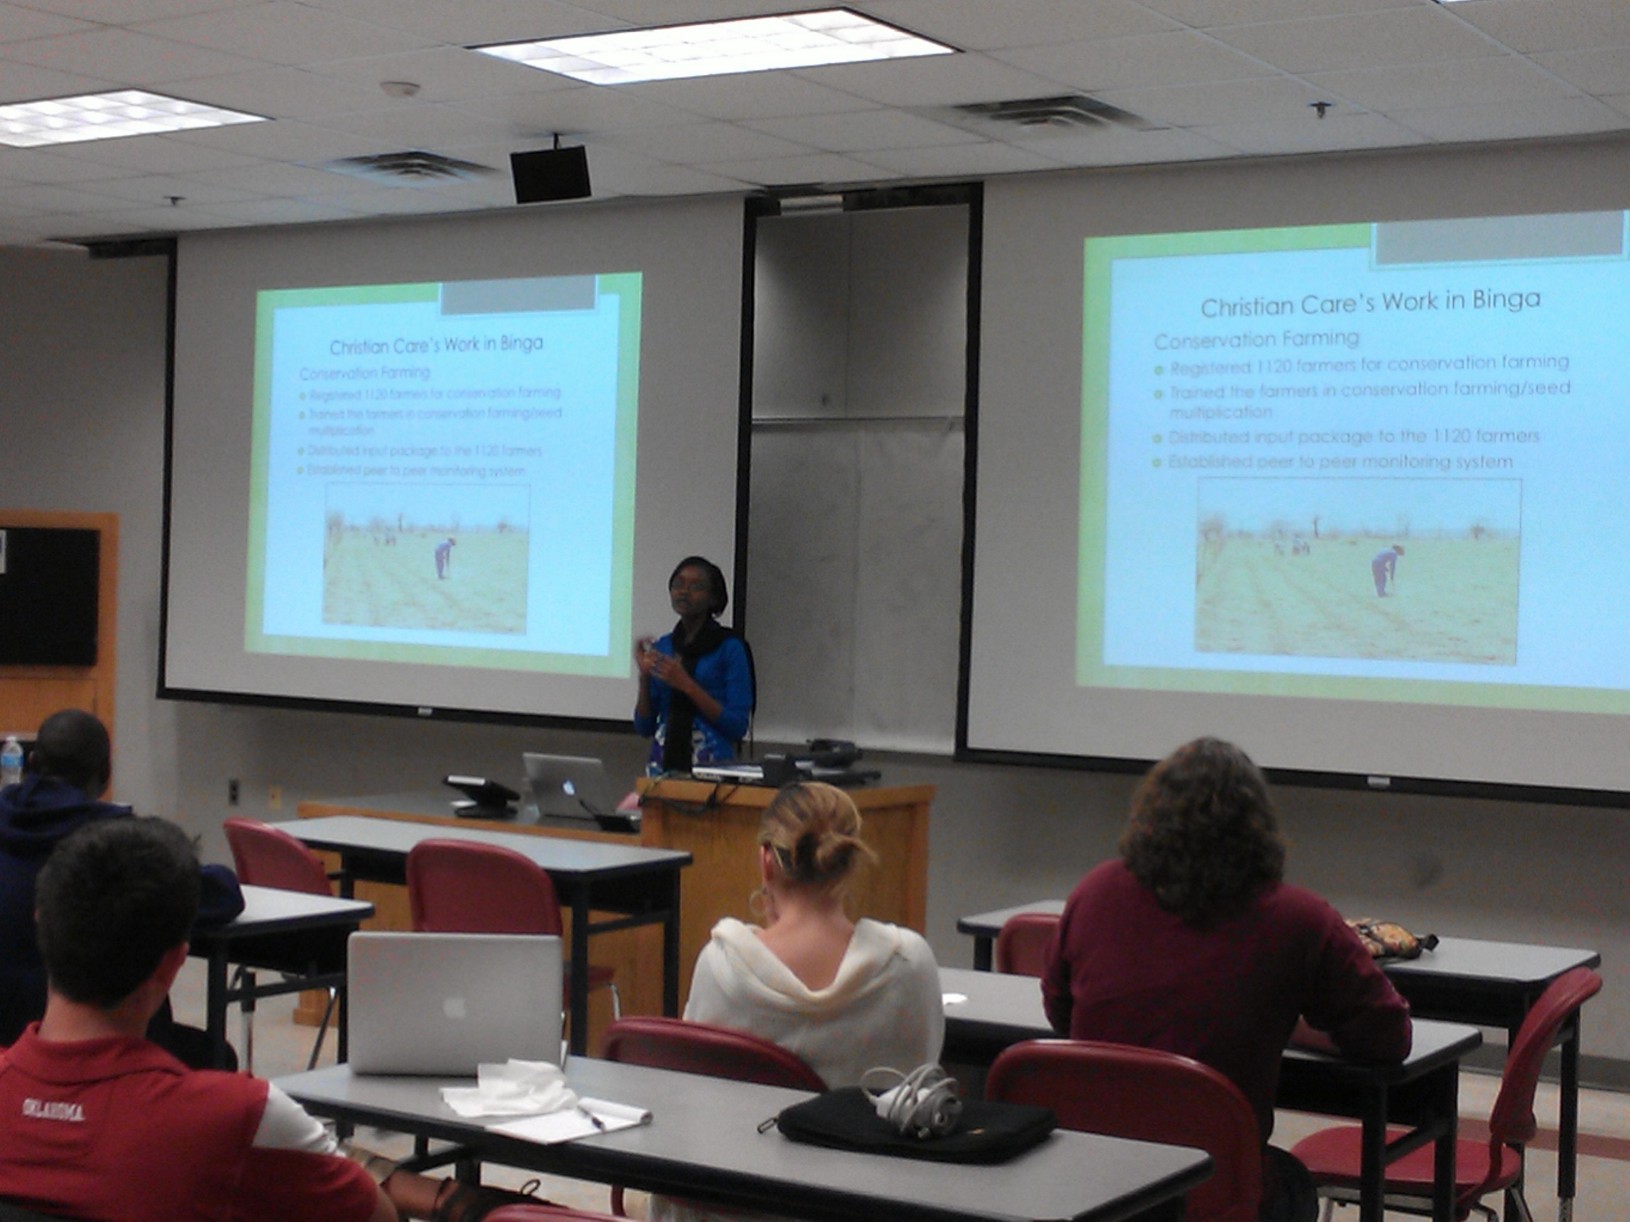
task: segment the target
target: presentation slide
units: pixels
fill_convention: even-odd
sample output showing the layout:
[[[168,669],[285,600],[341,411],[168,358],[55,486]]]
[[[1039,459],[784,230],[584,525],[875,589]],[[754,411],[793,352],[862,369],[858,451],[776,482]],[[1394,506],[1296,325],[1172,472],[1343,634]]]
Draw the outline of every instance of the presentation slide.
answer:
[[[1085,241],[1080,552],[1076,668],[1079,685],[1630,712],[1630,665],[1621,592],[1630,587],[1630,553],[1616,543],[1625,533],[1622,320],[1630,314],[1625,214],[1570,215],[1098,238]]]
[[[250,651],[602,674],[626,671],[638,412],[641,276],[624,274],[262,291],[257,298],[254,430],[245,647]]]
[[[173,390],[169,426],[161,694],[183,699],[315,706],[427,718],[533,720],[584,727],[630,727],[637,690],[631,643],[672,623],[666,578],[679,557],[702,553],[734,576],[740,492],[743,222],[740,199],[718,197],[501,210],[464,215],[190,233],[177,243]]]
[[[1630,587],[1623,318],[1630,317],[1630,215],[1617,206],[1540,214],[1546,169],[1515,176],[1493,159],[1479,189],[1400,156],[1363,164],[1305,162],[988,184],[985,217],[973,567],[960,750],[966,758],[1138,768],[1200,734],[1232,739],[1281,779],[1374,789],[1601,797],[1630,791],[1630,629],[1622,592]]]

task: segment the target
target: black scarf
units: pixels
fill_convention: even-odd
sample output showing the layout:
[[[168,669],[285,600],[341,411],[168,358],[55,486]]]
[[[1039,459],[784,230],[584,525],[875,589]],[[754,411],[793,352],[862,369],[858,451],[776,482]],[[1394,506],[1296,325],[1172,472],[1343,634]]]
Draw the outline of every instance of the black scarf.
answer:
[[[663,772],[688,772],[693,764],[692,746],[695,706],[691,699],[676,688],[671,687],[662,756]],[[683,641],[684,621],[676,625],[671,636],[676,656],[687,673],[694,677],[697,661],[720,647],[731,634],[714,619],[708,618],[689,641]]]

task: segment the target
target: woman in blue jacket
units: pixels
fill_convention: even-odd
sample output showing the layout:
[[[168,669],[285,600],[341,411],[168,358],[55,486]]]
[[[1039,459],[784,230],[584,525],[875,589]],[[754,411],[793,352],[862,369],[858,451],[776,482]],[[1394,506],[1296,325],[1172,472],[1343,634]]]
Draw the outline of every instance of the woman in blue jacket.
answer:
[[[639,684],[634,723],[639,733],[654,738],[648,769],[653,774],[689,771],[693,764],[734,760],[738,743],[746,736],[756,698],[751,653],[743,637],[716,622],[728,602],[724,575],[718,567],[700,556],[682,559],[669,578],[669,595],[679,621],[671,632],[656,639],[641,637],[635,647]]]

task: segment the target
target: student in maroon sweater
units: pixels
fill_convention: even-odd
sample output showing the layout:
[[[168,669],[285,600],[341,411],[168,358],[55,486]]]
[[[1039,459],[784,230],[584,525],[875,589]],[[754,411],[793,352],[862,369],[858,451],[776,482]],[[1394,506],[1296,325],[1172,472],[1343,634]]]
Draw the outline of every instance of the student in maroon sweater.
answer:
[[[1180,748],[1153,768],[1135,792],[1118,859],[1103,863],[1086,874],[1067,902],[1041,983],[1049,1022],[1063,1035],[1170,1050],[1209,1064],[1236,1084],[1256,1111],[1266,1155],[1262,1218],[1311,1218],[1311,1201],[1291,1202],[1297,1169],[1283,1151],[1268,1150],[1281,1053],[1304,1018],[1299,1037],[1361,1059],[1396,1060],[1408,1055],[1412,1034],[1407,1006],[1335,909],[1311,892],[1282,882],[1285,850],[1265,780],[1244,751],[1216,738],[1201,738]]]

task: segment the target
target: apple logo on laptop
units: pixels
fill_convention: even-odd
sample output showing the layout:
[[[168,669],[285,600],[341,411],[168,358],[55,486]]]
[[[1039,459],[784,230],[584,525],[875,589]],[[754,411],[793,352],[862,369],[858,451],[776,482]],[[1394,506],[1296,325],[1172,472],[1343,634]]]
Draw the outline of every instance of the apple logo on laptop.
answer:
[[[563,782],[563,792],[568,796],[576,796],[576,789],[572,780],[568,779]]]
[[[443,1000],[443,1010],[446,1017],[455,1020],[464,1020],[469,1016],[465,998],[461,996],[454,996]]]

